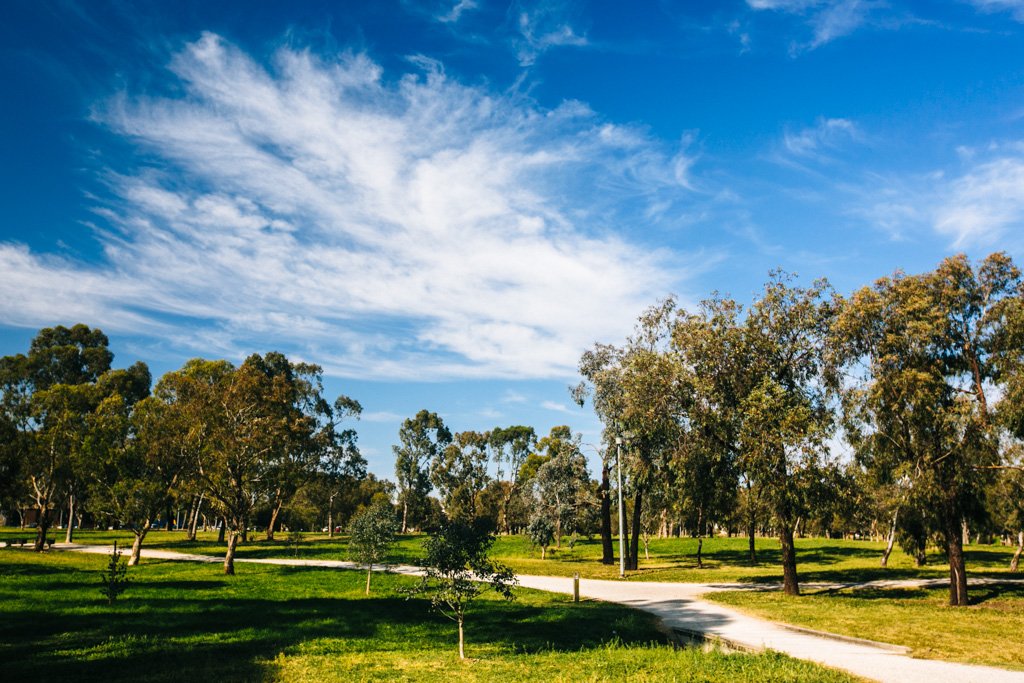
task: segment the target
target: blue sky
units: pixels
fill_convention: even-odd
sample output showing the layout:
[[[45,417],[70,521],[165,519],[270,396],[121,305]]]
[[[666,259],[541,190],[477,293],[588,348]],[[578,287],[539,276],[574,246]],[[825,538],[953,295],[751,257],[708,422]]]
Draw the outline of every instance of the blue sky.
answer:
[[[774,267],[829,280],[843,293],[896,270],[923,271],[958,251],[976,258],[1004,249],[1021,261],[1024,232],[1024,0],[968,0],[939,3],[854,0],[750,0],[734,2],[490,2],[479,0],[344,2],[47,2],[5,2],[0,45],[0,354],[22,352],[39,327],[84,322],[107,331],[119,366],[144,359],[158,375],[195,356],[241,358],[275,349],[324,366],[329,394],[345,393],[361,401],[366,412],[357,429],[373,472],[392,475],[391,447],[401,420],[422,408],[438,411],[455,431],[525,423],[542,432],[567,423],[596,444],[600,427],[589,411],[573,407],[567,394],[580,353],[597,341],[620,342],[642,309],[672,292],[692,304],[716,289],[748,302]]]

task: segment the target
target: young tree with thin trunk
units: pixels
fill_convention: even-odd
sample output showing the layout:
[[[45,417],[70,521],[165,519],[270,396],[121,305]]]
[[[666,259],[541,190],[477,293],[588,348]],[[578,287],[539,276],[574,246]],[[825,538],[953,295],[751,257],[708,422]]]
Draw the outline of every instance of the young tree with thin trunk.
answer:
[[[395,510],[389,501],[378,501],[354,516],[349,525],[350,540],[349,545],[349,556],[353,560],[367,565],[367,574],[365,594],[369,596],[372,570],[374,566],[384,561],[394,544],[398,528]]]
[[[471,525],[460,522],[448,522],[424,543],[425,556],[423,562],[425,573],[420,583],[415,587],[406,591],[409,596],[424,595],[429,597],[433,608],[456,623],[458,627],[458,648],[460,659],[465,659],[465,644],[464,627],[468,609],[472,601],[487,589],[494,590],[507,600],[513,600],[513,588],[516,582],[515,575],[510,569],[491,560],[487,555],[495,538],[480,524]]]

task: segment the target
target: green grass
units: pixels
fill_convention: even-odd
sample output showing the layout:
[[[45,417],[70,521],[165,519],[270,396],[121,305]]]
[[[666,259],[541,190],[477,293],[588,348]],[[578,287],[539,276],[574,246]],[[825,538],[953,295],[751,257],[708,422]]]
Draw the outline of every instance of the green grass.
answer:
[[[850,681],[845,675],[779,655],[750,655],[675,649],[664,644],[650,615],[598,602],[573,603],[567,598],[522,589],[514,603],[484,597],[475,603],[467,624],[468,662],[458,662],[453,623],[428,611],[425,601],[405,599],[395,591],[413,579],[390,575],[375,576],[373,594],[364,597],[362,572],[245,565],[234,578],[224,576],[217,565],[148,561],[130,571],[131,587],[111,606],[99,594],[98,573],[107,560],[104,556],[0,549],[0,680],[206,681],[303,680],[387,681],[502,680],[585,681],[589,680],[676,681]]]
[[[779,593],[751,592],[743,591],[708,594],[707,598],[773,620],[841,634],[907,646],[916,657],[992,665],[1024,670],[1024,586],[995,585],[970,588],[971,605],[965,608],[948,608],[948,591],[943,589],[860,589],[818,593],[792,597]]]
[[[649,560],[644,559],[642,544],[640,570],[628,572],[629,580],[715,583],[720,582],[764,583],[782,581],[779,544],[775,538],[757,538],[758,563],[749,563],[746,538],[716,538],[703,540],[704,568],[695,567],[696,540],[691,538],[651,539]],[[886,569],[878,565],[885,544],[879,542],[813,538],[796,539],[798,572],[802,582],[858,582],[882,579],[943,578],[948,577],[948,568],[941,553],[933,549],[925,567],[915,567],[912,558],[895,548]],[[600,563],[601,547],[599,538],[581,539],[571,549],[566,539],[561,549],[549,548],[548,559],[541,560],[539,551],[524,536],[498,536],[491,555],[510,566],[518,573],[565,576],[578,572],[584,578],[618,579],[618,564],[604,565]],[[969,576],[1014,577],[1008,569],[1013,547],[973,544],[965,548]],[[196,542],[186,542],[183,532],[152,531],[143,543],[145,548],[164,549],[222,557],[226,546],[216,543],[216,532],[200,533]],[[326,534],[305,534],[296,556],[309,559],[347,559],[347,536],[338,536],[330,540]],[[237,558],[293,557],[293,549],[286,541],[287,534],[279,533],[276,542],[261,541],[262,534],[252,534],[250,542],[238,545]],[[421,556],[422,534],[402,536],[390,558],[391,562],[416,564]],[[131,543],[131,532],[81,530],[76,532],[75,541],[82,543]],[[31,536],[31,531],[21,532],[9,528],[0,530],[0,539]],[[58,531],[48,534],[62,541],[64,535]]]

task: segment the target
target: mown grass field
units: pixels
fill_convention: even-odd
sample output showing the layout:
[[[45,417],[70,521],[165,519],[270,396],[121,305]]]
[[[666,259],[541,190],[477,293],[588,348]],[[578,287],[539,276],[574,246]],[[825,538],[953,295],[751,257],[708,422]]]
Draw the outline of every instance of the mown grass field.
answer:
[[[911,656],[997,666],[1024,671],[1024,585],[993,585],[972,587],[969,592],[972,604],[964,609],[948,607],[948,590],[915,588],[863,589],[814,592],[797,597],[787,596],[781,593],[737,591],[707,594],[706,598],[771,620],[909,647]]]
[[[716,538],[703,540],[703,568],[697,569],[695,558],[697,542],[691,538],[651,539],[649,559],[645,559],[641,545],[640,569],[628,573],[628,580],[652,581],[774,583],[782,580],[779,545],[775,538],[757,538],[758,563],[749,563],[746,538]],[[884,579],[943,578],[948,576],[948,567],[942,554],[933,549],[924,568],[915,567],[913,559],[895,548],[886,568],[878,566],[884,543],[856,540],[796,538],[798,569],[801,581],[810,582],[857,582]],[[549,548],[547,559],[540,560],[540,552],[523,536],[498,536],[491,554],[522,574],[570,576],[577,571],[584,578],[618,579],[618,564],[600,564],[601,548],[599,538],[581,539],[571,549],[566,539],[561,549]],[[296,557],[314,559],[347,559],[347,537],[339,535],[330,540],[326,534],[305,534],[297,547],[287,542],[287,533],[278,533],[275,542],[264,542],[261,534],[254,534],[248,543],[238,545],[237,557]],[[999,545],[973,545],[965,547],[968,573],[972,576],[1008,577],[1013,548]],[[226,546],[216,543],[215,532],[200,533],[196,543],[186,542],[182,532],[153,531],[148,534],[143,546],[222,557]],[[416,564],[421,555],[422,534],[401,537],[391,557],[391,562]],[[75,540],[81,543],[108,544],[115,540],[125,544],[131,544],[131,532],[76,531]],[[32,537],[31,529],[24,532],[9,528],[0,530],[0,541],[15,537]],[[63,542],[63,532],[55,531],[47,535]]]
[[[0,681],[261,681],[463,681],[535,680],[540,681],[850,681],[848,676],[778,655],[748,655],[673,649],[656,630],[653,619],[642,613],[597,602],[572,603],[570,599],[522,589],[511,604],[489,596],[476,602],[467,623],[467,662],[458,661],[454,624],[428,610],[424,600],[403,598],[396,590],[413,579],[389,575],[377,576],[371,596],[363,596],[364,574],[348,571],[244,565],[234,577],[225,577],[215,565],[148,560],[130,571],[131,587],[114,605],[108,605],[98,590],[98,576],[107,559],[103,556],[0,549]]]

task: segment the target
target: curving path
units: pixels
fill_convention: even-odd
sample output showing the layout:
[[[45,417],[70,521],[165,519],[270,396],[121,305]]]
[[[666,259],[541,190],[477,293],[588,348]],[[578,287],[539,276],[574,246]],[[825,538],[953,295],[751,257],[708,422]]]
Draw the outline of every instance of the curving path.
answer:
[[[823,634],[804,632],[751,616],[701,599],[705,593],[723,590],[750,589],[750,585],[635,582],[580,579],[580,593],[583,597],[621,604],[655,614],[668,628],[684,633],[702,635],[735,648],[757,651],[769,649],[845,671],[868,679],[893,683],[1024,683],[1024,673],[991,667],[911,658],[902,647]],[[345,561],[288,559],[249,559],[236,557],[235,563],[244,563],[348,569],[364,569],[362,565]],[[518,575],[522,587],[567,594],[573,593],[573,579],[564,577]],[[222,558],[168,551],[143,549],[142,556],[146,558],[221,563]],[[110,553],[111,547],[56,544],[53,549],[79,552]],[[933,585],[934,581],[894,581],[840,585],[859,586],[873,585],[886,586]],[[421,574],[421,568],[407,565],[389,565],[384,571],[412,575]]]

